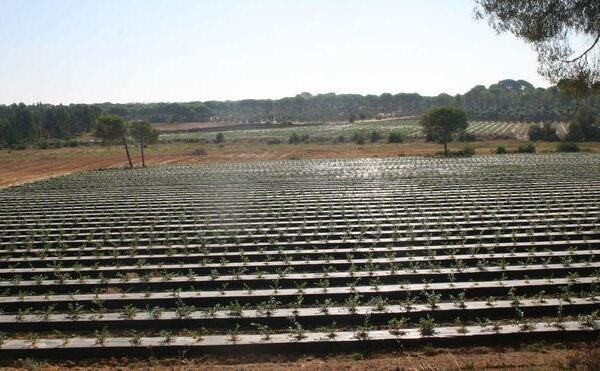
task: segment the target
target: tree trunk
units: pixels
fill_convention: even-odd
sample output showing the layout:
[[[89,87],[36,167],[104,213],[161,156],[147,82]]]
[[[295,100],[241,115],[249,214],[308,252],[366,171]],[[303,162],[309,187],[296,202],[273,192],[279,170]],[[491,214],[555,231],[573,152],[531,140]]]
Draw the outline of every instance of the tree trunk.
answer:
[[[447,142],[448,138],[447,131],[447,125],[444,125],[444,157],[447,157]]]
[[[144,168],[146,167],[145,163],[144,152],[144,147],[143,138],[144,137],[140,138],[140,146],[142,161],[142,167]]]
[[[126,138],[123,138],[123,143],[127,157],[129,164],[130,168],[133,168],[133,166],[130,154],[129,152]]]

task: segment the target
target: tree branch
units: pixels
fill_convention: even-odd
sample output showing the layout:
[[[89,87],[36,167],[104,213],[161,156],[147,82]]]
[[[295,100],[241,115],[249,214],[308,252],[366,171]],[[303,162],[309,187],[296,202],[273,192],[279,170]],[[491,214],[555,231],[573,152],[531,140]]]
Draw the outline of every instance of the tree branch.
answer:
[[[580,55],[577,57],[571,60],[560,60],[561,62],[568,63],[573,63],[585,56],[588,53],[597,45],[600,40],[600,32],[598,35],[591,46]]]

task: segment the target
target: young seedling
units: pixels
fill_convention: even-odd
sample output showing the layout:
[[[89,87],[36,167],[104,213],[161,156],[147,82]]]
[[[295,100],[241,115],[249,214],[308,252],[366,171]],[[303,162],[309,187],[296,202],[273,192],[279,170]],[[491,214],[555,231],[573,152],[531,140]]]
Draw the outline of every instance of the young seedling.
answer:
[[[427,336],[431,336],[435,334],[435,330],[436,324],[434,320],[428,314],[426,318],[421,318],[419,321],[419,330],[421,335],[425,337]]]
[[[389,332],[393,335],[398,336],[404,335],[406,333],[402,330],[408,321],[408,318],[404,317],[400,317],[402,318],[393,318],[388,321],[388,325],[390,328]]]

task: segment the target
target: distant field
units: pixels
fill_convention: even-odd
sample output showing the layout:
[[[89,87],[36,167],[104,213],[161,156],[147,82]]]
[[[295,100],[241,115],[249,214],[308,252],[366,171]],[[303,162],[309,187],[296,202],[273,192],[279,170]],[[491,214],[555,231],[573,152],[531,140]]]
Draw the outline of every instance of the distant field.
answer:
[[[287,140],[293,132],[301,135],[307,135],[313,139],[330,140],[342,139],[350,140],[355,133],[361,130],[370,131],[376,130],[385,136],[392,131],[400,131],[405,138],[423,138],[423,133],[417,119],[408,120],[398,120],[372,121],[349,123],[325,123],[318,125],[291,127],[250,129],[242,129],[230,130],[224,126],[226,137],[230,140],[246,139],[264,141],[270,139]],[[480,138],[497,138],[526,140],[528,128],[536,123],[517,122],[472,121],[469,125],[468,132],[474,134]],[[197,132],[172,132],[161,134],[161,141],[210,140],[214,138],[215,132],[199,131]],[[173,130],[178,127],[201,128],[200,122],[191,124],[163,124],[161,131],[169,127]],[[554,123],[560,136],[566,133],[567,123]],[[213,123],[205,123],[209,125]]]
[[[162,123],[152,124],[153,127],[161,131],[178,131],[197,130],[217,128],[225,128],[236,125],[235,123],[221,122],[189,122],[185,123]]]

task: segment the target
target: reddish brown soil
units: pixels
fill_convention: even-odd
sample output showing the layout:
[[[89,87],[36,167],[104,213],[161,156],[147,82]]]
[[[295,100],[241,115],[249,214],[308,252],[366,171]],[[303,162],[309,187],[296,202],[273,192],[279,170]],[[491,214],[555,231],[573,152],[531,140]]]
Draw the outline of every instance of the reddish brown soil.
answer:
[[[97,370],[123,369],[183,370],[328,370],[510,370],[598,370],[600,366],[600,349],[598,344],[589,344],[579,343],[566,345],[556,344],[533,343],[521,349],[478,347],[451,349],[424,347],[417,351],[402,352],[398,351],[381,352],[370,354],[359,353],[331,355],[291,355],[269,354],[226,356],[211,356],[146,359],[113,358],[100,360],[71,361],[67,360],[46,361],[19,360],[7,361],[0,363],[6,369],[31,369],[54,370],[64,369]]]

